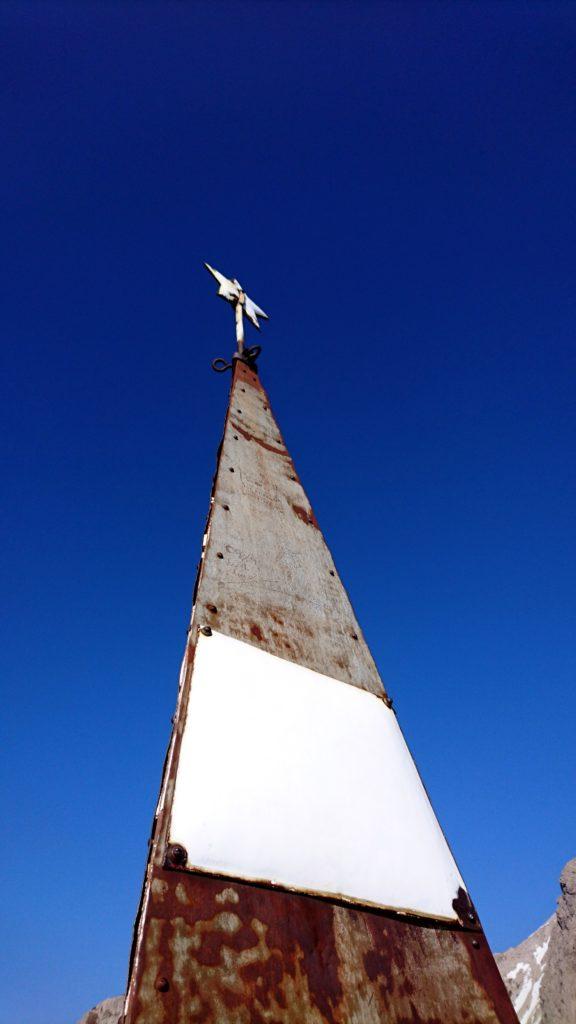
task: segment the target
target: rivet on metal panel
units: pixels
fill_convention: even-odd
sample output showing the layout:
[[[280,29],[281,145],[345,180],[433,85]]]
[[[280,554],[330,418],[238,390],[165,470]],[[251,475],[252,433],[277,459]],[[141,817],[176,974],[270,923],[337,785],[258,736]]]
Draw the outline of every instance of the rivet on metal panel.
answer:
[[[231,510],[230,509],[230,506],[227,504],[223,504],[222,508],[227,511]]]
[[[233,437],[236,441],[237,440],[239,439],[238,436],[238,435],[233,435]]]
[[[229,467],[229,471],[232,473],[236,472],[235,471],[234,467]]]
[[[358,634],[354,633],[351,634],[353,640],[358,641],[358,638],[359,640]]]
[[[214,614],[216,614],[218,610],[217,608],[218,607],[213,604],[207,604],[206,606],[208,610],[209,611]]]
[[[330,570],[329,574],[333,577],[335,576],[335,572],[332,570]]]
[[[224,558],[224,556],[222,552],[217,552],[217,558],[222,559]]]
[[[212,635],[212,631],[210,627],[209,626],[205,626],[200,628],[200,632],[204,635],[206,636],[210,636]]]
[[[155,987],[158,991],[163,992],[168,991],[170,986],[167,977],[161,976],[156,980]]]
[[[468,916],[468,920],[472,923],[475,923],[476,921],[476,917],[474,913],[470,912],[469,912],[467,916]]]
[[[479,940],[475,939],[473,939],[472,942],[472,946],[476,949],[480,948],[480,944]]]
[[[166,867],[183,867],[187,864],[188,857],[186,849],[182,846],[178,844],[173,844],[168,846],[166,853],[165,862]]]
[[[241,414],[242,412],[243,411],[239,408],[236,409],[237,413]]]

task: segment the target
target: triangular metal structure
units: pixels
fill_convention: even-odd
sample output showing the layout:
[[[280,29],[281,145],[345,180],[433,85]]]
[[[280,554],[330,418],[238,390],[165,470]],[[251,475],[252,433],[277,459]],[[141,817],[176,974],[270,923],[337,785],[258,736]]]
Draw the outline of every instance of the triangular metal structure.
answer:
[[[236,356],[233,363],[230,401],[218,457],[171,740],[150,845],[149,859],[135,932],[124,1024],[437,1024],[517,1024],[517,1020],[474,909],[401,734],[395,714],[273,414],[253,359]]]

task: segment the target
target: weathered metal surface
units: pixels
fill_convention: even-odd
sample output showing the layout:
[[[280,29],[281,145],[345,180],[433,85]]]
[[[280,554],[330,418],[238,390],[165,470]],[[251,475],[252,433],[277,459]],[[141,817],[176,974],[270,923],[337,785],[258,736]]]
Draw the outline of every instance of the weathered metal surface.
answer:
[[[453,904],[464,884],[403,737],[394,712],[376,695],[320,674],[213,630],[210,636],[198,634],[191,691],[180,753],[168,835],[171,864],[177,848],[185,848],[187,870],[199,869],[235,878],[279,884],[292,890],[334,896],[359,903],[453,921],[459,920]]]
[[[483,934],[423,925],[375,911],[355,909],[310,897],[289,894],[219,879],[156,870],[152,879],[147,930],[137,966],[137,981],[128,1000],[126,1024],[379,1024],[517,1024],[517,1020]]]
[[[197,595],[195,620],[327,675],[378,694],[384,692],[381,680],[337,571],[271,411],[268,398],[256,373],[239,361],[235,365],[229,408],[215,484],[207,540]]]
[[[268,398],[252,367],[236,359],[228,414],[214,483],[191,624],[181,674],[176,715],[150,845],[150,853],[132,949],[125,1024],[377,1024],[518,1024],[468,895],[462,889],[454,904],[459,923],[450,924],[346,905],[341,902],[191,873],[185,867],[188,852],[169,842],[169,822],[191,687],[197,636],[213,630],[386,699],[378,673],[270,409]],[[207,777],[227,755],[216,742],[202,769]],[[296,833],[294,843],[304,842],[307,837]]]

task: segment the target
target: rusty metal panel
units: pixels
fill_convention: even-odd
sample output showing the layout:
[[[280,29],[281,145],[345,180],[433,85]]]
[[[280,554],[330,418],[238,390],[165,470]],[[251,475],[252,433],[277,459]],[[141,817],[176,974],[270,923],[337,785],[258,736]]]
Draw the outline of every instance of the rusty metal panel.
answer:
[[[237,359],[195,593],[195,601],[179,685],[178,702],[150,844],[150,853],[135,930],[124,1024],[377,1024],[517,1024],[517,1019],[467,893],[462,888],[453,904],[458,920],[452,923],[380,910],[184,870],[187,851],[170,841],[169,827],[191,689],[198,635],[213,630],[323,675],[369,692],[391,705],[270,409],[269,401],[253,367]],[[206,780],[226,753],[215,743],[202,768]]]
[[[454,902],[464,885],[398,725],[394,711],[374,694],[335,680],[214,631],[211,636],[198,636],[190,697],[180,752],[169,829],[169,844],[187,851],[186,867],[276,885],[457,922]]]
[[[214,492],[208,534],[198,594],[197,623],[205,622],[225,633],[329,676],[380,694],[384,691],[381,680],[319,527],[270,408],[268,397],[255,371],[237,361]]]
[[[135,968],[137,982],[129,995],[126,1022],[134,1024],[383,1024],[517,1024],[517,1019],[482,932],[423,926],[382,912],[351,908],[316,898],[275,891],[221,879],[157,870],[151,880],[147,930]]]

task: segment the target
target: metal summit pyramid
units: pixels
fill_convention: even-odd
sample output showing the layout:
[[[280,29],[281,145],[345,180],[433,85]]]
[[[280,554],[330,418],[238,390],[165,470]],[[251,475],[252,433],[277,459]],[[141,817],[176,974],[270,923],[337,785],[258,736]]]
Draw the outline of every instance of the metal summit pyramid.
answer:
[[[220,283],[219,294],[236,307],[237,351],[231,365],[216,360],[216,369],[232,369],[229,405],[215,475],[172,734],[151,838],[149,858],[134,936],[124,1024],[516,1024],[517,1020],[463,881],[433,811],[364,638],[272,412],[255,363],[260,348],[244,346],[243,314],[256,325],[266,314],[247,297],[240,284],[207,267]]]

